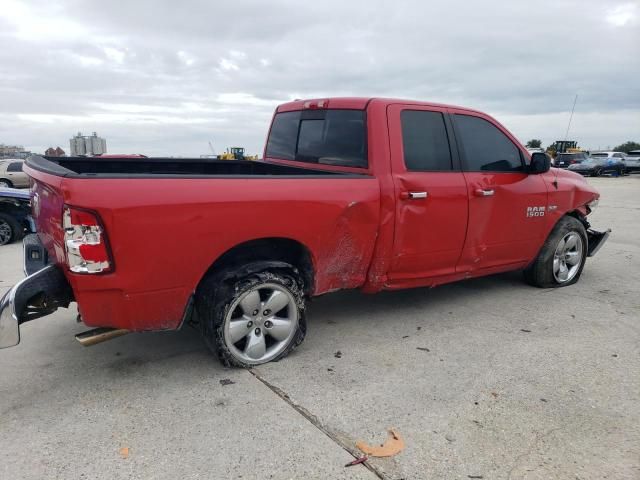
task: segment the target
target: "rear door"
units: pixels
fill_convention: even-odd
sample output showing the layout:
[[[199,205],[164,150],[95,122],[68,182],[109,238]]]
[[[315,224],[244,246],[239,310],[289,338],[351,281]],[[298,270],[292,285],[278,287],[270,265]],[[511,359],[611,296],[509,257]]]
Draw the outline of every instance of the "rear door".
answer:
[[[451,125],[445,109],[425,106],[394,104],[387,108],[390,141],[392,173],[396,197],[396,207],[393,263],[387,275],[392,282],[453,274],[464,243],[467,225],[467,215],[468,205],[466,184],[461,171],[455,144],[450,141],[452,134]]]
[[[457,270],[461,273],[521,263],[534,257],[543,240],[547,202],[547,188],[542,175],[530,175],[526,172],[525,155],[515,139],[504,129],[489,117],[481,114],[453,110],[452,121],[454,126],[468,191],[469,209],[469,220],[466,240]]]

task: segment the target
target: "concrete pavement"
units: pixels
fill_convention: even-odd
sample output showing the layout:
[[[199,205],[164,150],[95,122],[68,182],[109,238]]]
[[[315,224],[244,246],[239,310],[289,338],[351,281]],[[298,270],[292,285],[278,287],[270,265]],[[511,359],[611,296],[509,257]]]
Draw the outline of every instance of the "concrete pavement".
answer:
[[[223,368],[209,355],[194,331],[130,335],[86,349],[77,344],[72,336],[86,328],[74,322],[74,310],[60,310],[53,316],[23,326],[21,345],[0,352],[0,478],[71,478],[319,478],[426,478],[543,479],[640,478],[640,177],[590,179],[604,196],[591,220],[595,227],[612,227],[613,235],[596,257],[589,260],[579,284],[560,290],[540,290],[525,285],[517,272],[435,288],[367,295],[346,291],[316,299],[309,307],[309,328],[306,341],[290,358],[249,371]],[[388,426],[400,430],[407,448],[394,458],[370,460],[370,467],[344,468],[356,440],[383,442]],[[0,293],[21,277],[21,247],[15,245],[0,247]],[[119,450],[128,447],[127,459]]]

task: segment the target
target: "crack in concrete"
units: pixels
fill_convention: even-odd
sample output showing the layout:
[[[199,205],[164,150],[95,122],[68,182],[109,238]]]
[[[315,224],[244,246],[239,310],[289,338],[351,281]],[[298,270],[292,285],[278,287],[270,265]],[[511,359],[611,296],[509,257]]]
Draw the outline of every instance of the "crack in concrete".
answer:
[[[354,442],[348,440],[345,435],[339,433],[331,430],[327,426],[322,424],[318,418],[302,406],[294,402],[283,390],[269,382],[252,369],[247,369],[249,373],[279,397],[304,418],[336,444],[356,459],[363,456],[362,452],[351,446]],[[382,480],[390,480],[385,474],[368,461],[361,464]]]
[[[525,452],[517,456],[512,466],[509,471],[507,476],[507,480],[511,480],[513,472],[522,460],[529,456],[537,449],[538,445],[542,440],[550,435],[555,432],[562,429],[562,427],[558,427],[551,429],[544,433],[536,433],[536,437],[534,442],[529,446]]]

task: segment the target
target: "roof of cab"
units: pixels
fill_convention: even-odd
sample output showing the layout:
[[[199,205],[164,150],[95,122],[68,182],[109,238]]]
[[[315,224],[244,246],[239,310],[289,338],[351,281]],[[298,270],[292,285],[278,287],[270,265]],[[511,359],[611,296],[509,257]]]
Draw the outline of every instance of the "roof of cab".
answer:
[[[429,106],[443,108],[452,108],[474,112],[479,111],[467,108],[453,105],[449,105],[431,102],[392,98],[360,97],[325,97],[327,98],[303,99],[299,99],[279,105],[276,111],[281,112],[302,110],[308,108],[318,108],[345,109],[364,110],[371,102],[380,103],[388,105],[393,104],[400,104],[422,106]],[[321,106],[317,105],[320,101]]]

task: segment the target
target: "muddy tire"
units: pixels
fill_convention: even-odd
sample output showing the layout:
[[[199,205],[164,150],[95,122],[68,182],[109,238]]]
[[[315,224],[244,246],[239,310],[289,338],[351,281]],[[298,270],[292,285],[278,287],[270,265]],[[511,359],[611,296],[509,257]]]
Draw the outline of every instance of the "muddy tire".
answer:
[[[585,226],[577,219],[570,216],[565,216],[556,224],[535,260],[524,271],[525,281],[531,285],[542,288],[557,288],[572,285],[578,281],[585,264],[588,246]]]
[[[294,270],[274,268],[256,269],[254,265],[253,272],[237,277],[229,270],[209,275],[203,280],[196,294],[196,308],[201,331],[206,344],[212,352],[216,354],[222,363],[227,366],[248,367],[279,360],[285,357],[302,342],[306,334],[305,305],[302,282]]]

